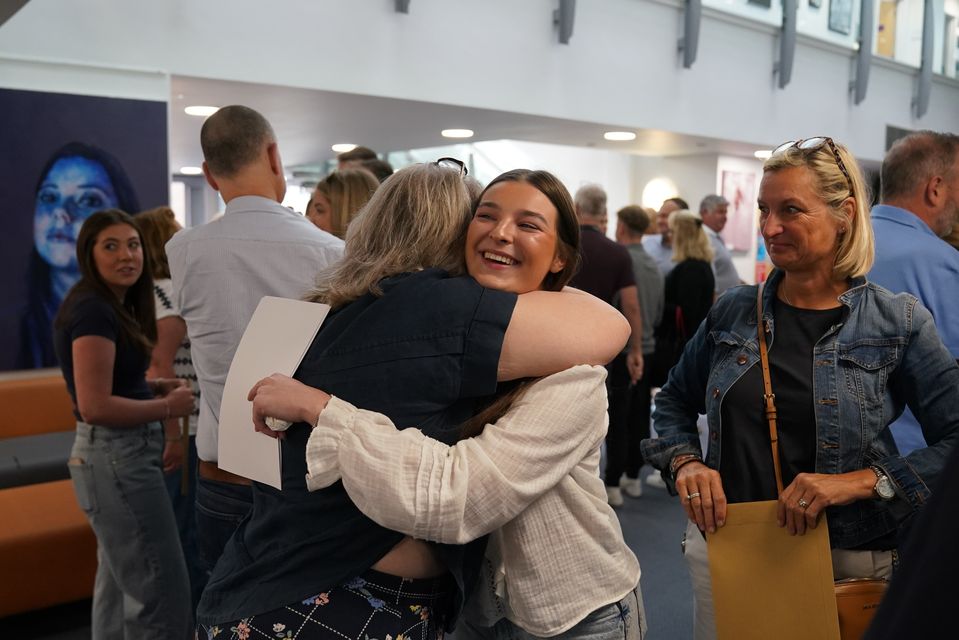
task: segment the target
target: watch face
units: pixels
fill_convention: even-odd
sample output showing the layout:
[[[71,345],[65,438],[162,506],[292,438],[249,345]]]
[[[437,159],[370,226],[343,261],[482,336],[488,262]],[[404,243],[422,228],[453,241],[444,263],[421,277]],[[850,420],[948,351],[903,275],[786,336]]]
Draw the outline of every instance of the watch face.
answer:
[[[880,498],[885,500],[889,500],[895,497],[895,492],[891,482],[887,476],[883,475],[878,480],[875,489]]]

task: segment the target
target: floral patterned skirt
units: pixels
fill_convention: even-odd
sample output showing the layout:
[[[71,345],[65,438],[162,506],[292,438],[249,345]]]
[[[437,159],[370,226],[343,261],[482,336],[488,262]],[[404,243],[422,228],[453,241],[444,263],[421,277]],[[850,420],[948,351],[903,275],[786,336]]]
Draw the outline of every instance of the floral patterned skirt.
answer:
[[[345,640],[440,640],[443,635],[443,613],[448,610],[448,600],[452,595],[449,576],[432,579],[412,580],[368,570],[363,574],[325,592],[266,613],[212,626],[201,625],[197,627],[196,640],[324,639]]]

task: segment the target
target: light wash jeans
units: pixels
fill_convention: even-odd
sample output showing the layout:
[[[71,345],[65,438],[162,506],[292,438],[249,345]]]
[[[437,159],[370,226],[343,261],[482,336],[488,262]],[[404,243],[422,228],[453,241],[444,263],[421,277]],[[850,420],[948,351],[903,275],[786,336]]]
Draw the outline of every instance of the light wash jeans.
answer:
[[[164,438],[161,424],[156,422],[133,427],[109,428],[80,422],[69,462],[69,470],[80,507],[85,512],[97,538],[98,566],[93,593],[92,636],[93,640],[175,640],[188,638],[191,630],[190,586],[173,512],[164,482],[161,461]]]
[[[643,640],[647,629],[646,618],[643,601],[639,585],[620,601],[600,608],[587,615],[584,619],[568,630],[550,638],[566,640]],[[477,627],[461,617],[450,640],[541,640],[541,637],[529,633],[507,619],[501,619],[492,627]]]

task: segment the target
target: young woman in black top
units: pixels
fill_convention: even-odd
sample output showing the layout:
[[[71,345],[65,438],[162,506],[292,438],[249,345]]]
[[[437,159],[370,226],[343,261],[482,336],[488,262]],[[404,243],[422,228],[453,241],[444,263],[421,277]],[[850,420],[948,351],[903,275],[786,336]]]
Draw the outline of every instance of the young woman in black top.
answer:
[[[192,391],[176,379],[147,380],[145,375],[156,330],[149,260],[134,220],[121,210],[105,210],[94,214],[84,223],[77,240],[77,259],[82,279],[69,291],[55,321],[54,344],[74,407],[78,430],[68,466],[80,506],[86,514],[97,537],[99,562],[94,589],[92,627],[94,637],[150,639],[188,638],[191,618],[189,585],[174,518],[163,481],[161,459],[164,437],[160,420],[188,415],[193,409]]]

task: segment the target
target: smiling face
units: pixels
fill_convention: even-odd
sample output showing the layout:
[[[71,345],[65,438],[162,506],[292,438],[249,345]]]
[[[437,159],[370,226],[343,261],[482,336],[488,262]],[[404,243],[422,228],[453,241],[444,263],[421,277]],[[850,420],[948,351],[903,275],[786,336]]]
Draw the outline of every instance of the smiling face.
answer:
[[[112,182],[101,163],[82,157],[66,157],[56,161],[44,178],[37,194],[34,223],[34,242],[39,255],[54,269],[77,270],[76,255],[76,240],[83,222],[97,210],[117,207],[118,203]]]
[[[529,183],[514,181],[503,181],[487,189],[478,206],[467,231],[466,248],[466,263],[469,274],[485,287],[517,293],[523,293],[540,289],[547,274],[560,272],[566,264],[558,255],[557,210],[547,196]]]
[[[102,230],[97,236],[93,250],[94,265],[100,277],[107,286],[122,300],[127,290],[137,282],[143,271],[143,253],[140,236],[137,230],[127,224],[114,224]]]
[[[770,259],[775,266],[786,271],[816,271],[831,272],[836,261],[840,236],[849,226],[854,207],[846,208],[847,221],[840,221],[818,194],[814,173],[805,167],[790,167],[764,173],[760,186],[758,204],[760,212],[760,226]],[[846,206],[853,201],[846,199]]]

